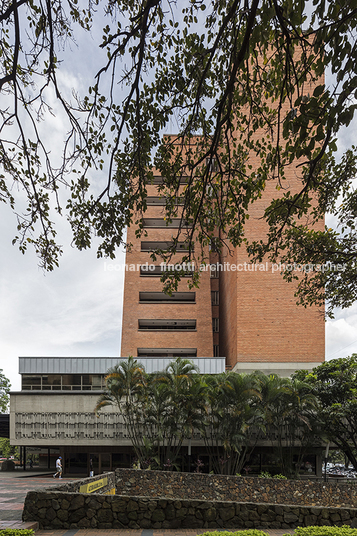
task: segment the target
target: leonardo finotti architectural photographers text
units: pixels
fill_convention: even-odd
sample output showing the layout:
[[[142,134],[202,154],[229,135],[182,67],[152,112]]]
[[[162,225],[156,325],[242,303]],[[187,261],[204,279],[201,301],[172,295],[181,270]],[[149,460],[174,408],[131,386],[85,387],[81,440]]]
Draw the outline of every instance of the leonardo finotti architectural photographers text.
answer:
[[[147,263],[142,264],[110,263],[104,262],[104,271],[113,272],[127,272],[144,271],[148,274],[160,271],[163,273],[168,272],[181,272],[190,273],[196,270],[203,272],[217,273],[225,271],[230,272],[269,272],[273,273],[292,272],[300,272],[304,273],[319,272],[344,272],[346,268],[345,264],[336,264],[328,262],[322,264],[308,263],[303,264],[297,263],[272,263],[268,262],[258,263],[250,263],[245,261],[240,263],[233,263],[227,262],[208,264],[203,263],[196,266],[194,262],[170,264],[171,263],[161,263],[158,265]]]

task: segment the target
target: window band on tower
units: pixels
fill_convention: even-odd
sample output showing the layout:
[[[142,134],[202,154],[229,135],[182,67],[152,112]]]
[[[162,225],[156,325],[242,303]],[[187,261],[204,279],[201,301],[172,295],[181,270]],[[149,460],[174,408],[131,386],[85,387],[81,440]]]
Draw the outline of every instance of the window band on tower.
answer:
[[[146,292],[139,292],[139,299],[140,303],[195,303],[196,299],[196,292],[176,292],[169,295],[163,292],[156,292],[148,291]]]
[[[138,329],[141,331],[147,330],[162,331],[169,331],[167,330],[176,331],[196,331],[196,319],[138,319]]]

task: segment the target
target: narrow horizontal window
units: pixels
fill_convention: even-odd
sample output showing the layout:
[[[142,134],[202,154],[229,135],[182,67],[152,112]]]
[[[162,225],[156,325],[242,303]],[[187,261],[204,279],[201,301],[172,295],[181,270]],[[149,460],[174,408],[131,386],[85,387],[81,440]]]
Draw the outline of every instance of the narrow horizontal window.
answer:
[[[158,175],[154,176],[151,182],[151,184],[158,185],[164,184],[163,183],[164,179],[163,178],[161,175]]]
[[[139,292],[139,301],[143,303],[195,303],[195,292],[174,292],[171,296],[162,292]]]
[[[147,196],[146,201],[147,205],[150,206],[165,206],[166,204],[166,199],[165,197],[157,196]]]
[[[169,241],[141,241],[141,252],[150,252],[156,250],[162,250],[166,251],[173,247],[173,242]],[[176,245],[176,251],[185,252],[194,251],[194,246],[186,242],[178,242]]]
[[[164,196],[147,196],[146,201],[147,205],[150,206],[166,206],[167,200],[169,199]],[[182,205],[183,203],[182,199],[178,198],[176,198],[174,204],[177,205]],[[171,200],[170,198],[170,202],[171,204]]]
[[[137,348],[137,357],[159,357],[161,358],[166,357],[179,357],[188,358],[197,357],[197,348]]]
[[[158,266],[150,264],[140,266],[140,277],[160,277],[167,271],[170,273],[179,272],[181,277],[191,277],[193,273],[193,270],[180,269],[180,265],[173,265],[172,269],[170,268],[171,264],[167,269],[165,266]]]
[[[139,319],[138,324],[140,330],[151,330],[162,331],[172,330],[195,331],[196,329],[196,320],[182,319]]]
[[[175,218],[170,221],[168,221],[163,218],[144,218],[143,221],[143,227],[146,228],[188,228],[192,227],[187,222],[183,221],[181,221],[181,218]]]
[[[147,181],[148,184],[159,185],[163,184],[166,182],[164,177],[163,177],[160,175],[155,175],[151,181]],[[180,184],[184,184],[188,182],[188,177],[184,176],[181,176],[179,180]]]

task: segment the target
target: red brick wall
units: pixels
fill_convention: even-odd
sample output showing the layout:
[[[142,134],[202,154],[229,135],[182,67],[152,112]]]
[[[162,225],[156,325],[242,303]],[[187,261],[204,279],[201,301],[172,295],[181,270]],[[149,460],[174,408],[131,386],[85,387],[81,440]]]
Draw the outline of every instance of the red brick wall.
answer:
[[[197,357],[208,357],[213,356],[213,345],[210,276],[209,272],[203,272],[201,277],[200,288],[189,290],[188,285],[188,279],[183,278],[178,287],[178,291],[196,291],[196,304],[145,304],[139,303],[139,291],[162,291],[162,284],[159,277],[140,277],[140,271],[126,271],[125,278],[121,356],[125,357],[129,355],[137,356],[137,348],[197,348]],[[141,241],[151,241],[170,240],[176,229],[147,229],[147,236],[137,239],[135,235],[135,228],[133,225],[128,231],[127,241],[133,244],[132,250],[126,254],[126,264],[158,264],[162,262],[160,258],[154,263],[150,257],[150,253],[141,252]],[[186,331],[138,331],[138,319],[193,319],[197,321],[196,331],[192,332]],[[160,217],[162,213],[162,207],[149,207],[144,217]],[[148,188],[148,195],[157,195],[156,188],[152,186]],[[180,262],[180,258],[177,254],[170,263]]]
[[[137,347],[178,347],[197,348],[197,356],[213,356],[213,344],[219,344],[219,355],[227,357],[227,363],[231,368],[238,362],[316,363],[324,361],[324,335],[325,329],[323,311],[315,307],[306,309],[296,305],[295,284],[285,282],[279,272],[273,273],[270,265],[264,270],[222,271],[219,282],[211,280],[207,272],[202,274],[200,286],[196,291],[196,304],[163,305],[157,304],[139,304],[139,290],[161,290],[162,284],[158,278],[141,278],[138,271],[126,273],[125,283],[122,344],[121,356],[136,355]],[[250,217],[245,229],[245,236],[250,240],[260,239],[266,235],[267,227],[262,217],[265,209],[273,198],[279,195],[276,180],[267,183],[263,197],[251,206]],[[138,332],[138,318],[180,318],[197,320],[197,332]],[[140,252],[140,241],[135,238],[133,226],[128,231],[128,241],[134,243],[132,252],[127,254],[127,264],[150,262],[150,254]],[[220,261],[236,265],[250,262],[244,247],[230,250],[224,249]],[[298,191],[301,187],[301,168],[290,168],[282,185],[283,190]],[[175,231],[168,229],[147,229],[148,236],[141,240],[169,240]],[[220,306],[211,307],[211,290],[220,289]],[[145,217],[160,217],[163,208],[149,206]],[[212,334],[212,318],[219,314],[220,334]],[[314,85],[305,84],[305,93],[313,93]],[[148,186],[148,195],[157,195],[155,186]],[[249,163],[256,168],[259,164],[253,154]],[[187,290],[187,279],[180,283],[179,290]],[[255,138],[261,137],[265,133],[257,131]],[[286,105],[281,117],[289,111]],[[320,222],[319,228],[323,228],[324,222]]]
[[[221,347],[229,365],[234,366],[236,362],[320,362],[324,361],[325,326],[322,309],[315,307],[306,308],[296,305],[297,300],[294,296],[296,284],[284,282],[279,270],[272,274],[272,265],[263,263],[256,267],[268,269],[251,271],[244,269],[244,262],[250,263],[245,247],[236,249],[235,257],[230,257],[227,251],[223,252],[221,262],[228,262],[242,265],[242,271],[234,272],[222,272],[221,277],[221,318],[222,332]],[[252,205],[250,212],[250,218],[246,225],[245,236],[250,240],[258,240],[266,234],[267,227],[262,217],[264,209],[272,198],[278,194],[273,182],[268,184],[263,198]],[[287,179],[288,187],[293,190],[301,186],[300,180],[292,171]],[[323,228],[324,222],[322,221],[317,227]]]

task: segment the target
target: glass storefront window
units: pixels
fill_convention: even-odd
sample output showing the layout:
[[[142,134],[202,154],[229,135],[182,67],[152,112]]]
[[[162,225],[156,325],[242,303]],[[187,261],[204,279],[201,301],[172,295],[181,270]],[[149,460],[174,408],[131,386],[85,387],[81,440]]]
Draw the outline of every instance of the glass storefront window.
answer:
[[[104,376],[100,375],[84,374],[86,375],[74,374],[62,375],[58,374],[38,375],[22,375],[22,390],[99,390],[103,389],[104,381]]]
[[[40,375],[34,376],[36,375],[22,375],[22,390],[37,389],[41,389],[41,377]]]

